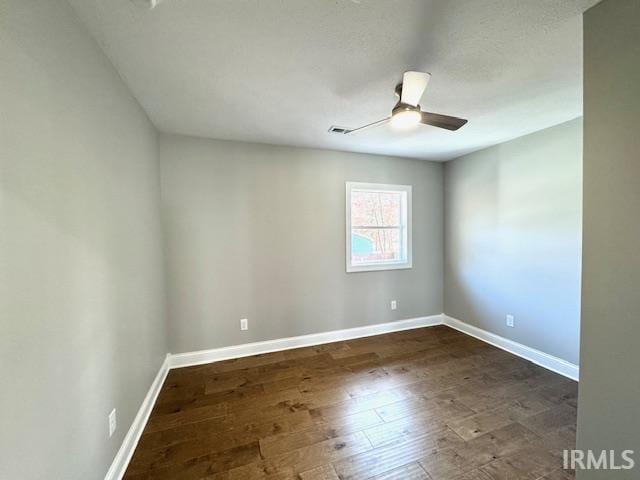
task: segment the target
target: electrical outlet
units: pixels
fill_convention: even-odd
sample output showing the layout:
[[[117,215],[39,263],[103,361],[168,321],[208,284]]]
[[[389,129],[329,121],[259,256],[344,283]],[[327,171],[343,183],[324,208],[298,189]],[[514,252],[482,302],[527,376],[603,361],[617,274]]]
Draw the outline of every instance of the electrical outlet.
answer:
[[[248,319],[241,319],[240,322],[240,326],[241,330],[248,330]]]
[[[117,426],[116,411],[115,407],[111,412],[108,417],[109,433],[109,437],[111,437],[116,430]]]
[[[515,327],[515,319],[514,315],[508,314],[506,316],[506,325],[510,327]]]
[[[396,310],[397,308],[397,302],[396,300],[392,300],[390,303],[390,306],[391,310]]]

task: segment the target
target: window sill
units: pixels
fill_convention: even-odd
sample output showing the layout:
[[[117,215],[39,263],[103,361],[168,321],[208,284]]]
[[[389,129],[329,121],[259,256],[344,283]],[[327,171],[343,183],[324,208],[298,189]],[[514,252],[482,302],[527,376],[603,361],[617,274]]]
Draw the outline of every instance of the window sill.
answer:
[[[346,270],[347,273],[369,272],[376,271],[399,270],[412,269],[412,263],[396,263],[394,264],[383,264],[361,265],[347,265]]]

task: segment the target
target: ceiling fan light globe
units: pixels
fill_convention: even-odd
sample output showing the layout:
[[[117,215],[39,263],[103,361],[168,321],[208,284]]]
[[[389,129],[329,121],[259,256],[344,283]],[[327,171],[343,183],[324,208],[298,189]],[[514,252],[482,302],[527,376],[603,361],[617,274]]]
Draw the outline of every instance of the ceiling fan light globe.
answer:
[[[402,130],[410,129],[416,126],[420,123],[421,119],[421,115],[419,111],[411,110],[402,110],[404,111],[399,111],[393,114],[390,122],[393,127]]]

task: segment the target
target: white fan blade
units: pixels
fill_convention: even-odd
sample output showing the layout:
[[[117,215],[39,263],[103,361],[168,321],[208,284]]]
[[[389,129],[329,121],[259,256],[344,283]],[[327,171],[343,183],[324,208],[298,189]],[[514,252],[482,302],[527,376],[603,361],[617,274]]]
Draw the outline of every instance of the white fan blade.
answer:
[[[419,103],[424,93],[431,75],[428,73],[409,71],[404,73],[402,87],[401,103],[413,106],[417,106]]]

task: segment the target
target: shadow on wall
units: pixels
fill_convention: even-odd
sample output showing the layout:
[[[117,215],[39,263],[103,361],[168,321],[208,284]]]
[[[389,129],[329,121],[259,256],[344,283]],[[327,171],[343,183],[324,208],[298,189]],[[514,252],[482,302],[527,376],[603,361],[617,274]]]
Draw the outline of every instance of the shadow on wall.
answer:
[[[581,204],[582,156],[581,151],[582,121],[578,119],[555,127],[460,158],[446,164],[445,173],[445,250],[445,310],[447,314],[476,326],[577,364],[578,360],[581,242]],[[515,327],[506,327],[505,314],[515,314]]]

